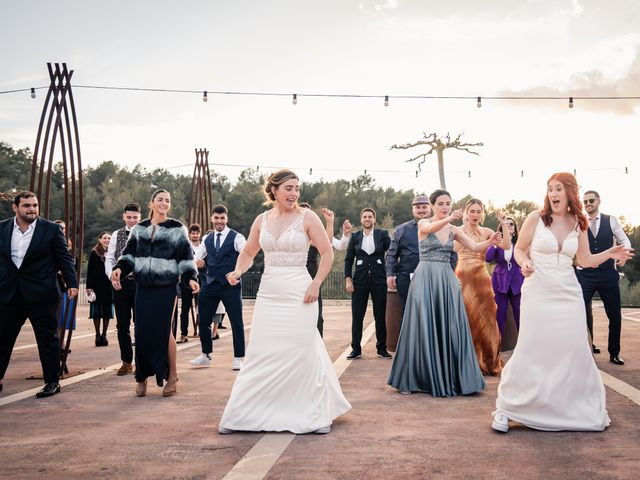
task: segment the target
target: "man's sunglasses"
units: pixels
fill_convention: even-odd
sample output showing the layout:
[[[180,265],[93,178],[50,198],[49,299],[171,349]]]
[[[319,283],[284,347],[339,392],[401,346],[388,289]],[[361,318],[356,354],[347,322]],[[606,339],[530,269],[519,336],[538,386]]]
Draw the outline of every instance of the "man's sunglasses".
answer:
[[[593,198],[589,199],[586,199],[583,201],[584,205],[593,204],[595,203],[597,199]]]

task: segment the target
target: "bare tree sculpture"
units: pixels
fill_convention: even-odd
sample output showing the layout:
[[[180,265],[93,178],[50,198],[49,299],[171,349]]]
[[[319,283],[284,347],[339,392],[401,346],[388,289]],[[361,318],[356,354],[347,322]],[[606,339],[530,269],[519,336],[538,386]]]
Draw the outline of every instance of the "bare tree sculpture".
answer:
[[[448,148],[453,148],[459,150],[463,150],[475,155],[479,155],[479,153],[469,149],[470,147],[483,146],[483,142],[473,143],[464,143],[460,141],[462,134],[458,134],[456,138],[452,141],[449,133],[442,139],[435,133],[427,134],[423,132],[423,139],[415,142],[400,145],[395,144],[389,149],[407,149],[422,145],[425,145],[430,147],[426,153],[422,153],[405,161],[412,162],[421,159],[418,164],[418,172],[421,171],[421,166],[426,160],[426,156],[434,152],[437,153],[440,184],[441,189],[446,189],[444,166],[444,150]]]

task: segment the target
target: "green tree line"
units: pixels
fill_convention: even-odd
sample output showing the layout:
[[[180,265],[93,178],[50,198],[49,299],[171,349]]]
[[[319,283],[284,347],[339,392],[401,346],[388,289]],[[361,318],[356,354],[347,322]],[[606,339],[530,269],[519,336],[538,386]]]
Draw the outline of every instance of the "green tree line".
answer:
[[[191,176],[172,173],[165,169],[148,170],[140,165],[129,168],[107,160],[95,166],[83,170],[85,223],[84,250],[87,254],[95,243],[101,230],[112,231],[122,226],[122,208],[126,203],[137,202],[143,207],[144,218],[151,193],[158,188],[164,188],[172,194],[172,216],[186,223],[191,189]],[[301,185],[301,200],[310,203],[319,214],[322,207],[330,208],[336,215],[336,236],[344,219],[349,218],[355,228],[359,227],[359,211],[366,206],[376,209],[378,226],[392,231],[396,225],[411,219],[411,201],[417,192],[377,186],[372,175],[364,174],[350,181],[346,180],[305,182]],[[255,217],[266,209],[261,191],[266,176],[253,169],[246,169],[233,181],[213,170],[211,179],[213,201],[227,206],[229,210],[229,226],[246,235]],[[29,149],[16,149],[0,141],[0,192],[4,193],[0,206],[0,219],[12,217],[11,200],[13,191],[28,189],[33,155]],[[503,208],[520,226],[527,214],[539,207],[533,201],[513,200],[501,207],[487,204],[485,226],[495,229],[498,224],[496,211]],[[50,219],[64,218],[64,193],[61,166],[57,165],[53,173]],[[632,284],[640,280],[640,260],[634,258],[621,269]],[[640,226],[625,225],[625,229],[634,246],[640,243]],[[343,255],[337,252],[333,269],[342,270]],[[455,208],[461,208],[471,196],[467,195],[455,201]],[[262,262],[257,258],[253,269],[261,269]]]

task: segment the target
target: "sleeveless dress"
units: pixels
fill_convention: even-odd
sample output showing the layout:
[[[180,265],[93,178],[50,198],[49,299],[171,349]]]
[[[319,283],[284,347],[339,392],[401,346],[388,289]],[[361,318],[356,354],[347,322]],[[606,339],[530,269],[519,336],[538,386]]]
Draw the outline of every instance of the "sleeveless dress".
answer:
[[[522,288],[521,325],[517,344],[512,356],[503,369],[496,402],[496,413],[502,413],[510,419],[535,429],[551,431],[567,430],[578,431],[603,431],[610,423],[606,408],[606,395],[604,386],[592,355],[586,324],[586,313],[581,289],[572,266],[572,260],[578,248],[578,232],[574,230],[566,237],[560,249],[555,235],[539,219],[530,247],[531,257],[535,272],[525,280]]]
[[[450,266],[451,253],[453,249],[453,235],[450,230],[447,242],[443,246],[435,234],[431,233],[419,243],[420,260],[410,284],[395,357],[387,383],[401,391],[429,393],[435,397],[463,395],[481,391],[485,386],[473,345],[459,283]]]
[[[500,332],[496,320],[496,312],[497,308],[494,298],[494,294],[485,259],[485,252],[475,252],[463,247],[458,252],[459,258],[455,274],[461,283],[464,302],[475,349],[482,374],[499,375],[504,364],[500,354]],[[477,243],[482,241],[480,237],[472,231],[468,236]]]
[[[303,219],[307,209],[301,209],[300,215],[276,239],[269,233],[266,214],[262,214],[262,220],[259,241],[265,255],[265,266],[256,300],[249,343],[242,370],[238,373],[220,423],[220,427],[240,431],[289,431],[295,433],[308,433],[330,425],[334,419],[350,410],[351,406],[344,396],[332,363],[317,329],[318,303],[303,304],[304,296],[312,280],[305,268],[310,241],[303,228]]]

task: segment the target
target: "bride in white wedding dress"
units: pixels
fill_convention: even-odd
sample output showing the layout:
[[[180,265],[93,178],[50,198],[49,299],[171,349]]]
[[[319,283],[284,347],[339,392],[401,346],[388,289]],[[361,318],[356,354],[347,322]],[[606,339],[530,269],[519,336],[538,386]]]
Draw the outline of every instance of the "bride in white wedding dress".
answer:
[[[605,389],[592,355],[586,324],[586,314],[581,289],[572,266],[573,256],[577,255],[577,263],[583,267],[594,267],[609,259],[629,258],[633,255],[620,244],[596,255],[590,253],[586,231],[587,221],[581,207],[576,178],[569,173],[556,173],[549,180],[543,210],[531,213],[524,222],[515,249],[515,256],[525,278],[522,289],[521,320],[518,341],[512,356],[503,369],[492,426],[497,431],[508,432],[510,419],[538,430],[602,431],[611,423],[607,413]]]
[[[295,433],[328,433],[333,420],[352,408],[343,394],[331,361],[316,326],[318,311],[317,300],[320,286],[330,270],[333,259],[332,248],[320,219],[310,210],[298,207],[299,180],[296,174],[288,170],[281,170],[270,175],[263,192],[273,208],[257,217],[252,226],[247,243],[237,260],[236,269],[226,276],[231,284],[237,284],[242,273],[249,268],[255,256],[262,247],[265,257],[265,267],[255,304],[249,343],[244,363],[236,379],[219,425],[219,433],[230,433],[234,431],[289,431]],[[305,267],[310,240],[319,251],[321,259],[315,279],[311,279]]]

